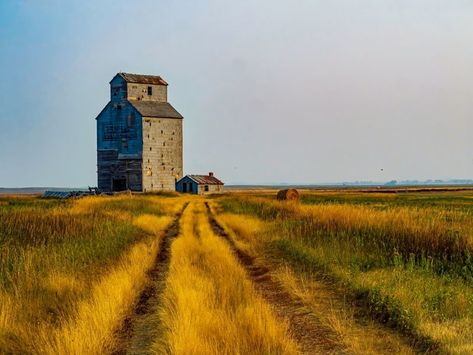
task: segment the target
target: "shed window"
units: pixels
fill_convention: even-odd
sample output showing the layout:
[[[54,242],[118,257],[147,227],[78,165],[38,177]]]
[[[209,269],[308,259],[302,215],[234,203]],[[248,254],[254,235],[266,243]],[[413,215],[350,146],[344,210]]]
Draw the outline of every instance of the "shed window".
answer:
[[[207,185],[204,186],[204,191],[208,192],[209,190],[209,186]]]
[[[147,91],[148,95],[150,95],[151,97],[152,93],[152,86],[148,86]]]

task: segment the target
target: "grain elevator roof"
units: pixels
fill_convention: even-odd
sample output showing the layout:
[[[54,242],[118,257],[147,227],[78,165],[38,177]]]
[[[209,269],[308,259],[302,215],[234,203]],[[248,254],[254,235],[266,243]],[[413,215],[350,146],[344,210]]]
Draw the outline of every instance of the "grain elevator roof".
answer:
[[[183,117],[172,105],[166,102],[146,101],[142,101],[130,100],[129,103],[144,117],[169,118],[183,119]]]
[[[148,75],[136,74],[121,72],[117,74],[120,75],[126,82],[133,83],[143,84],[164,85],[168,86],[168,83],[163,79],[159,76],[152,75]]]

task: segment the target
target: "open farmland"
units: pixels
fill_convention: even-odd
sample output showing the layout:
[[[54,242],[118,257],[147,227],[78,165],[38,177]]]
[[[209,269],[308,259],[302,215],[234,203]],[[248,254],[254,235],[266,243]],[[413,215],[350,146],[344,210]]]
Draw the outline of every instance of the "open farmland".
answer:
[[[300,203],[276,201],[274,191],[235,192],[219,196],[201,197],[186,195],[126,195],[60,200],[31,197],[0,197],[0,353],[60,354],[145,353],[168,354],[313,354],[469,353],[473,352],[473,193],[468,191],[374,193],[339,191],[303,191]]]

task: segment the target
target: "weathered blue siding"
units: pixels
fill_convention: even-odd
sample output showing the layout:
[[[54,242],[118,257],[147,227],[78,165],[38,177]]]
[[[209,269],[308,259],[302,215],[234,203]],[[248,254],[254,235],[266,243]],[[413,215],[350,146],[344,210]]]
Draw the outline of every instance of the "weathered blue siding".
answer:
[[[141,158],[142,146],[142,117],[127,101],[117,104],[110,102],[97,118],[97,149],[113,149],[118,150],[119,154],[138,154]]]
[[[97,117],[97,143],[98,185],[99,189],[106,191],[113,191],[113,180],[126,179],[126,188],[131,190],[138,191],[142,191],[142,167],[141,163],[142,153],[142,119],[140,114],[126,101],[115,102],[111,101]]]
[[[187,176],[186,176],[176,182],[176,191],[179,192],[189,193],[196,194],[198,193],[198,184]]]
[[[111,101],[115,103],[118,102],[122,101],[126,101],[127,97],[127,82],[121,77],[118,74],[111,80],[110,85],[110,93]]]

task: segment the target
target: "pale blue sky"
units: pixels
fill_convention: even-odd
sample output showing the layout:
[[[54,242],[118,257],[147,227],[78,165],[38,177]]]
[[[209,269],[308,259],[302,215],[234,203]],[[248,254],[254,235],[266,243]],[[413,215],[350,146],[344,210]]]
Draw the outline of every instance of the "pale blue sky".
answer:
[[[49,0],[0,0],[0,186],[83,186],[96,184],[95,117],[109,99],[108,81],[119,71],[161,75],[169,82],[169,101],[184,115],[184,167],[186,173],[205,173],[212,170],[227,183],[253,183],[278,182],[307,183],[364,180],[473,178],[473,1],[452,0],[307,0],[211,1],[91,0],[71,1]]]

